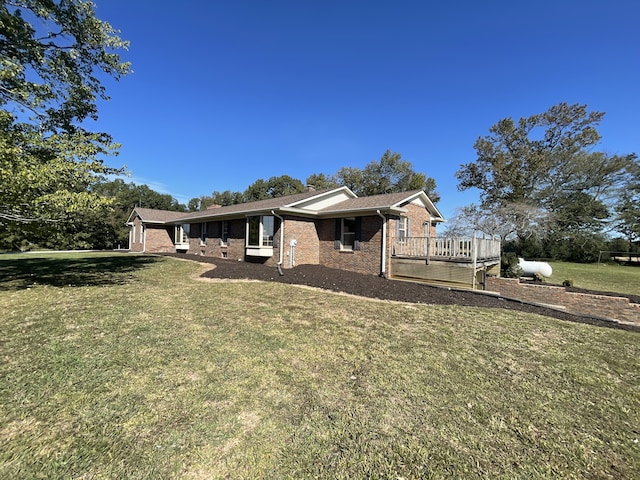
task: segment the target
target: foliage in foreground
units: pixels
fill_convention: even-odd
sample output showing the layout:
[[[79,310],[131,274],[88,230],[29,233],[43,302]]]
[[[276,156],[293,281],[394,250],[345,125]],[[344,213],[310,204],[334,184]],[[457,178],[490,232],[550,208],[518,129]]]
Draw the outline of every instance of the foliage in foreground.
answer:
[[[103,157],[117,152],[118,146],[106,132],[90,132],[86,127],[87,120],[97,120],[97,99],[108,100],[102,81],[110,77],[116,80],[130,72],[129,64],[121,60],[117,52],[127,48],[128,44],[111,25],[96,18],[93,3],[86,0],[33,0],[5,1],[0,3],[0,139],[0,228],[10,236],[28,238],[28,234],[43,231],[64,234],[76,218],[108,209],[109,201],[90,189],[104,175],[121,172],[104,164]]]
[[[534,315],[471,308],[396,304],[349,297],[279,284],[239,282],[205,283],[192,278],[202,266],[170,259],[136,256],[93,255],[36,257],[0,256],[0,307],[4,313],[0,394],[0,475],[4,478],[402,478],[632,478],[640,469],[640,344],[638,334],[558,321]]]

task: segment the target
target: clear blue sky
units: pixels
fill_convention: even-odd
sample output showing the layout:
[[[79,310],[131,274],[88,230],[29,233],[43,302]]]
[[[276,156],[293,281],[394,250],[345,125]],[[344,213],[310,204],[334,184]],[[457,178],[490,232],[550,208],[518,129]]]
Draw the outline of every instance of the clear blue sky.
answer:
[[[640,3],[636,0],[487,0],[432,1],[322,0],[310,1],[214,0],[96,0],[98,17],[117,27],[132,46],[123,56],[132,63],[134,73],[117,82],[106,82],[111,101],[100,105],[100,120],[91,127],[111,133],[122,145],[121,156],[107,160],[111,166],[127,165],[133,180],[183,201],[218,190],[244,191],[254,180],[287,174],[304,182],[311,173],[333,174],[344,165],[361,168],[390,149],[414,164],[414,169],[434,178],[442,198],[438,206],[447,218],[459,207],[477,200],[477,192],[458,192],[454,174],[462,164],[475,160],[474,141],[503,117],[519,118],[542,112],[560,102],[587,104],[590,110],[607,112],[599,129],[604,139],[598,148],[614,154],[640,153]]]

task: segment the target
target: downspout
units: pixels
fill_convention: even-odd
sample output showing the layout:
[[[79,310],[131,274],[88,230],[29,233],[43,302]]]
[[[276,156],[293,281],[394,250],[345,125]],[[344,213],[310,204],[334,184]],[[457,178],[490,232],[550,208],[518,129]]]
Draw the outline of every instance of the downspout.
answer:
[[[382,253],[381,258],[382,256],[381,272],[379,276],[383,278],[387,278],[386,275],[386,260],[387,238],[386,240],[387,221],[386,217],[379,211],[381,210],[376,210],[376,212],[380,217],[383,221],[382,226]]]
[[[279,260],[277,264],[278,274],[281,276],[285,275],[283,274],[281,266],[283,262],[283,258],[284,254],[283,255],[284,241],[284,218],[276,214],[273,209],[271,212],[272,215],[280,220],[280,231],[279,254]]]

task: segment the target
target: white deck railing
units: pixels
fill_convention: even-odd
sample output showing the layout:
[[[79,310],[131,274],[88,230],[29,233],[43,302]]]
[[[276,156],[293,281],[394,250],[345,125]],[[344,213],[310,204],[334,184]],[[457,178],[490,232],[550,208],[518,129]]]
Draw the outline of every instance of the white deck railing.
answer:
[[[392,255],[397,256],[430,258],[435,257],[444,257],[449,259],[470,260],[480,260],[500,258],[501,246],[500,240],[483,238],[465,237],[407,237],[403,239],[393,239],[393,246]]]

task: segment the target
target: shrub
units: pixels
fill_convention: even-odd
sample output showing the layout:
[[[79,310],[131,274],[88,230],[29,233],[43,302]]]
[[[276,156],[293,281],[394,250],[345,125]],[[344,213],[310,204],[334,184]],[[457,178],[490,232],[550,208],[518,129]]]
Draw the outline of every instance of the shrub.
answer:
[[[518,259],[515,253],[507,253],[502,256],[501,261],[501,275],[506,278],[517,278],[521,277],[524,273],[522,269],[518,264]]]
[[[539,283],[543,283],[545,280],[545,279],[543,275],[539,273],[535,273],[533,277],[534,281]]]
[[[574,283],[573,279],[566,279],[562,282],[562,286],[567,287],[571,287],[575,284]]]

